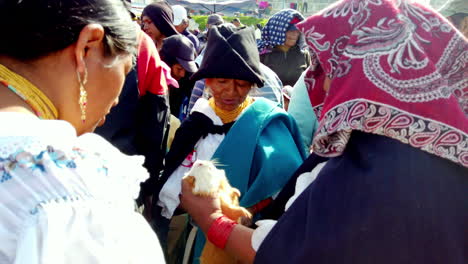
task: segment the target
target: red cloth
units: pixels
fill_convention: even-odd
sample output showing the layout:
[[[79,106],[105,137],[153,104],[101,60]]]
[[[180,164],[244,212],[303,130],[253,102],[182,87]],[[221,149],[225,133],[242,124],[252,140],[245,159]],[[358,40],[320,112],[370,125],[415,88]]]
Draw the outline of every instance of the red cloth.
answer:
[[[302,20],[297,17],[295,17],[291,20],[290,24],[296,24],[302,21]]]
[[[255,214],[261,211],[270,204],[273,200],[272,198],[268,198],[266,199],[261,201],[253,206],[252,207],[253,213]]]
[[[138,73],[138,87],[141,97],[148,91],[154,94],[159,95],[163,95],[168,93],[167,84],[162,65],[162,61],[161,61],[155,45],[151,38],[144,33],[144,32],[140,30],[139,38],[138,55],[137,61]]]
[[[176,88],[180,88],[179,87],[178,81],[173,78],[171,74],[171,68],[163,61],[161,61],[161,64],[163,69],[163,73],[166,79],[167,84],[172,86]]]
[[[468,43],[445,19],[431,9],[421,4],[402,0],[345,0],[320,12],[296,26],[304,33],[312,52],[312,63],[306,74],[305,79],[311,101],[319,117],[319,127],[313,141],[313,151],[318,155],[332,157],[341,155],[349,139],[352,129],[386,136],[464,166],[468,168],[468,71],[467,67]],[[325,75],[333,79],[327,96],[323,90]]]

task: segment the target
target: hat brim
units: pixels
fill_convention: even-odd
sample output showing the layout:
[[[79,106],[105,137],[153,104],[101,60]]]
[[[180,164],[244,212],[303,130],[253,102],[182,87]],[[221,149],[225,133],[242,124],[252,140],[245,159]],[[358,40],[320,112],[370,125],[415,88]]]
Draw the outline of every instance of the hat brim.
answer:
[[[201,79],[212,78],[219,78],[234,79],[247,81],[253,83],[254,83],[260,88],[264,87],[264,80],[255,74],[249,74],[249,76],[238,76],[237,77],[235,73],[213,73],[208,70],[204,69],[201,69],[196,72],[190,77],[191,80],[196,81]]]
[[[176,58],[179,63],[187,72],[193,73],[198,71],[198,67],[195,61],[188,61],[178,58]]]
[[[206,48],[200,68],[190,79],[194,81],[205,78],[222,78],[242,80],[257,84],[258,87],[264,87],[263,77],[258,67],[260,62],[256,44],[254,37],[254,33],[252,29],[244,29],[240,30],[236,29],[227,39],[222,35],[217,27],[213,27],[210,31]]]

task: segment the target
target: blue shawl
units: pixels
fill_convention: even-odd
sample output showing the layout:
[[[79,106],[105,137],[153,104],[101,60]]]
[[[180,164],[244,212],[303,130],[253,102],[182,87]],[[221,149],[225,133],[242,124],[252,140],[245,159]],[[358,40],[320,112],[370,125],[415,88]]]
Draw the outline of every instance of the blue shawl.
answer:
[[[274,103],[262,98],[256,98],[255,102],[249,107],[244,112],[234,124],[212,157],[222,164],[219,168],[226,170],[226,175],[231,185],[241,191],[240,206],[249,207],[279,192],[295,171],[303,162],[306,156],[298,128],[293,118],[282,109],[277,107]],[[203,233],[199,231],[197,235],[193,263],[199,263],[199,257],[206,241]]]

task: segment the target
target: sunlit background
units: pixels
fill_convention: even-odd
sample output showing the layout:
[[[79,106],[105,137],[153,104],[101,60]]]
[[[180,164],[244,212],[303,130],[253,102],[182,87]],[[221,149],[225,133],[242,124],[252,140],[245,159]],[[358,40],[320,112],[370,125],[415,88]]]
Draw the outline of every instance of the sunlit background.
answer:
[[[272,8],[270,14],[273,14],[281,9],[294,7],[306,16],[310,15],[324,8],[330,4],[336,2],[336,0],[264,0],[250,0],[245,0],[243,5],[249,10],[258,6],[261,1],[263,6],[267,1],[267,5],[271,5]],[[177,2],[185,6],[189,2],[205,2],[207,6],[211,3],[215,2],[219,3],[228,1],[233,2],[241,2],[234,0],[186,0],[182,1],[178,0],[171,0],[169,4],[177,4]],[[132,0],[132,4],[135,12],[140,13],[145,6],[151,3],[156,1],[153,0]],[[434,9],[438,9],[449,0],[415,0],[431,5]],[[197,5],[191,5],[189,8],[196,9]],[[199,4],[198,6],[201,10],[205,9]],[[229,13],[227,8],[225,12]]]

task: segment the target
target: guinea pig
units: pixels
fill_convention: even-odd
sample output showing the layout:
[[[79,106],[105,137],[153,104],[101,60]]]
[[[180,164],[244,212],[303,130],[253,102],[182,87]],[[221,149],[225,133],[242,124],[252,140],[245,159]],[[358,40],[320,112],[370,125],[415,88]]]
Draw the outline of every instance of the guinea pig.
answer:
[[[252,217],[252,214],[246,209],[239,206],[240,191],[230,185],[225,174],[224,170],[216,168],[212,161],[201,160],[197,160],[193,165],[189,172],[183,177],[183,180],[187,181],[191,187],[193,194],[201,196],[215,196],[217,192],[220,199],[222,213],[223,212],[229,219],[239,222],[237,223],[249,224]]]
[[[197,160],[193,165],[190,171],[184,176],[183,180],[188,182],[191,187],[192,191],[195,195],[206,196],[215,196],[217,192],[220,200],[222,213],[227,217],[239,223],[247,225],[251,223],[252,219],[252,214],[246,209],[239,206],[240,191],[230,185],[225,174],[224,170],[217,169],[212,161]],[[230,255],[207,240],[207,241],[200,257],[200,264],[234,264],[238,263],[235,257]]]

